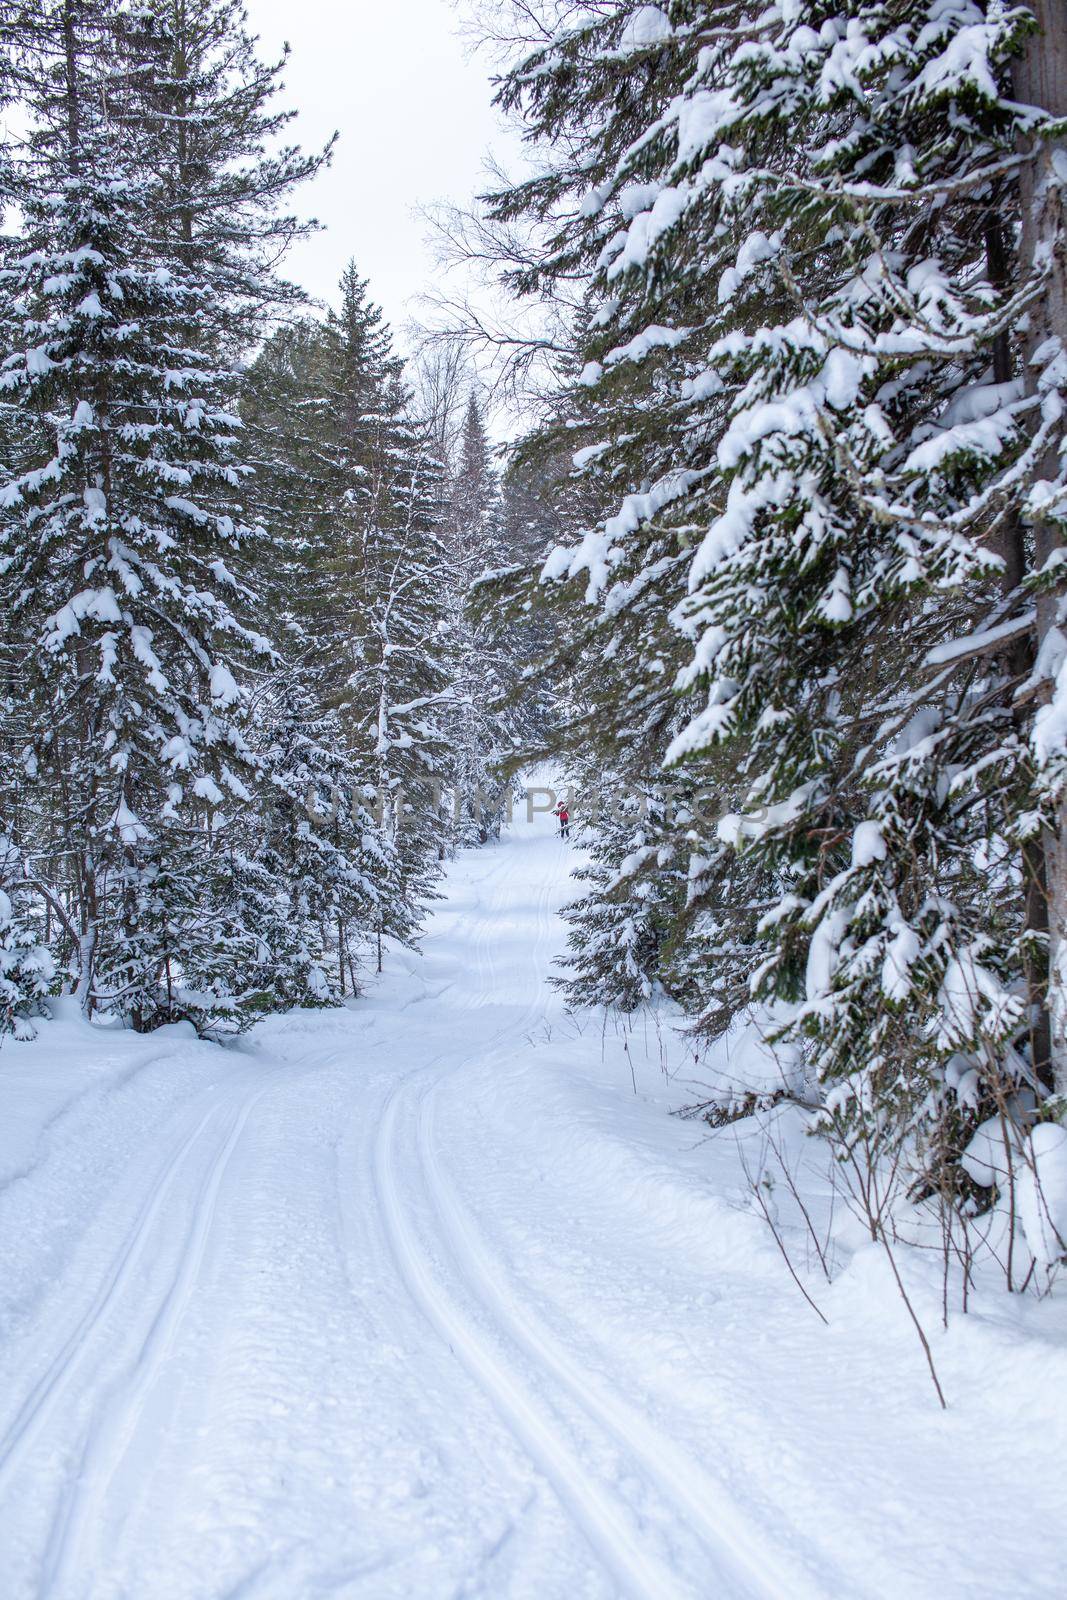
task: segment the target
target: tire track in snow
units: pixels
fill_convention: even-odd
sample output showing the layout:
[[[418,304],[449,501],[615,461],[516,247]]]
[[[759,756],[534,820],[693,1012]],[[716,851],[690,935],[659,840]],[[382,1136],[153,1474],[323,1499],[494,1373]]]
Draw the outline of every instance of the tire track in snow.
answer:
[[[132,1301],[134,1312],[122,1326],[148,1329],[142,1341],[142,1355],[179,1282],[190,1277],[188,1300],[206,1246],[209,1225],[204,1227],[203,1206],[216,1173],[218,1178],[256,1104],[271,1087],[258,1075],[259,1088],[250,1093],[248,1084],[223,1098],[209,1090],[213,1102],[188,1132],[188,1122],[197,1115],[195,1106],[183,1119],[186,1129],[170,1146],[166,1157],[144,1184],[145,1200],[111,1260],[87,1309],[78,1319],[0,1439],[0,1498],[69,1394],[92,1396],[102,1384],[101,1372],[109,1361],[110,1327]],[[175,1275],[161,1302],[153,1300],[142,1314],[132,1286],[150,1262],[162,1218],[169,1234],[169,1205],[184,1175],[202,1165],[204,1142],[222,1124],[222,1138],[211,1141],[206,1177],[199,1189],[188,1241],[178,1259]],[[80,1496],[90,1492],[90,1479],[100,1450],[94,1439],[105,1425],[96,1419],[107,1398],[101,1398],[85,1429],[80,1456],[59,1488],[59,1500],[43,1555],[43,1573],[37,1593],[44,1600],[61,1576],[60,1561]],[[150,1383],[154,1367],[134,1380],[135,1391]],[[118,1388],[112,1377],[104,1396]],[[121,1405],[121,1394],[111,1404]]]

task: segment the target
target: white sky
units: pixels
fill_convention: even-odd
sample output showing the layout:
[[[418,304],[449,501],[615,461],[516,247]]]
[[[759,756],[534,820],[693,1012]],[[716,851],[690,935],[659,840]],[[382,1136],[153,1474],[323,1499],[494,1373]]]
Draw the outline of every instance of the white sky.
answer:
[[[398,333],[417,308],[410,302],[431,282],[435,270],[417,207],[441,199],[464,203],[484,185],[483,164],[487,150],[506,141],[493,108],[488,61],[470,54],[450,0],[247,0],[251,29],[261,37],[261,54],[272,58],[287,39],[291,47],[284,104],[300,113],[290,129],[305,149],[319,147],[336,128],[340,136],[331,167],[296,195],[301,213],[315,215],[327,229],[294,249],[287,263],[287,272],[316,297],[329,298],[350,256]]]

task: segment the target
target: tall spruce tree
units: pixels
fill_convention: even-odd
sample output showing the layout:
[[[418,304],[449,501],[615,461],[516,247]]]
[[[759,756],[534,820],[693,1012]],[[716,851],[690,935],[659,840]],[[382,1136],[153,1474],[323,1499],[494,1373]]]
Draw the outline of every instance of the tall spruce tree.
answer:
[[[719,938],[711,893],[747,886],[759,900],[742,953],[756,992],[786,1001],[823,1082],[831,1125],[844,1141],[903,1148],[939,1193],[966,1185],[957,1158],[980,1119],[1063,1083],[1062,720],[1059,705],[1063,338],[1061,190],[1064,26],[1058,7],[993,4],[790,4],[765,7],[621,4],[565,30],[513,70],[502,96],[558,154],[549,173],[496,197],[497,217],[532,219],[546,240],[539,264],[514,280],[531,293],[584,273],[592,300],[582,340],[582,410],[609,423],[589,444],[598,474],[616,482],[616,510],[548,563],[551,580],[583,584],[591,607],[614,616],[623,572],[651,593],[673,551],[686,552],[684,593],[659,592],[688,657],[675,677],[683,719],[662,753],[667,764],[727,764],[733,815],[696,854],[694,939],[706,938],[706,996],[726,991],[737,940]],[[645,423],[611,427],[612,401],[633,394]],[[635,720],[625,692],[613,725]]]
[[[38,844],[63,917],[63,958],[72,964],[83,1004],[111,1006],[141,1028],[176,1014],[235,1019],[248,976],[243,906],[217,877],[233,818],[253,803],[260,770],[247,738],[247,697],[240,677],[271,648],[255,624],[252,596],[233,571],[262,537],[244,510],[233,368],[217,338],[224,288],[160,226],[159,186],[169,158],[156,107],[156,86],[175,45],[158,11],[95,0],[56,0],[27,21],[19,38],[21,90],[31,129],[13,171],[26,231],[8,244],[0,278],[9,306],[3,384],[25,436],[19,459],[3,490],[3,528],[8,560],[21,579],[11,619],[29,659],[18,697],[34,728],[21,753],[25,809],[38,817]],[[282,937],[285,894],[276,884],[261,907]],[[236,274],[242,247],[240,226],[230,241],[230,266]]]
[[[447,535],[454,561],[467,588],[483,570],[494,567],[500,562],[499,489],[493,469],[491,448],[481,407],[473,390],[469,395],[459,442],[458,457],[451,479],[447,526]]]
[[[248,373],[242,388],[242,411],[256,473],[256,502],[272,532],[270,572],[261,584],[278,628],[280,664],[263,683],[254,734],[271,780],[261,816],[266,848],[279,853],[301,910],[315,922],[340,994],[356,990],[367,944],[392,922],[389,903],[397,893],[398,865],[378,822],[375,794],[349,719],[342,714],[345,644],[351,620],[339,555],[339,535],[351,523],[351,485],[344,451],[337,445],[336,413],[326,392],[322,325],[305,320],[284,326],[269,340]]]
[[[449,779],[446,713],[453,697],[448,668],[447,558],[439,535],[445,514],[445,470],[426,431],[412,422],[401,362],[393,353],[391,332],[353,265],[342,278],[339,308],[328,317],[317,355],[325,440],[336,466],[334,505],[324,562],[332,588],[331,610],[336,617],[335,696],[352,743],[362,783],[375,800],[380,845],[389,864],[379,908],[380,931],[404,941],[412,937],[421,918],[421,903],[436,877],[441,838],[441,799]]]
[[[448,507],[444,470],[428,437],[408,417],[408,399],[388,328],[354,265],[341,280],[339,303],[322,324],[306,323],[275,335],[254,366],[246,392],[246,412],[284,532],[282,567],[296,641],[300,641],[306,696],[337,721],[336,750],[345,752],[345,791],[359,800],[348,813],[352,833],[348,857],[364,889],[371,889],[364,934],[410,940],[420,922],[422,899],[436,875],[451,775],[448,720],[452,707],[449,561],[439,535]]]
[[[514,655],[491,609],[477,604],[478,582],[505,564],[500,486],[493,464],[490,443],[478,398],[472,391],[468,398],[450,490],[445,534],[451,567],[450,581],[452,605],[450,662],[455,684],[455,705],[452,720],[453,764],[452,820],[457,844],[473,846],[499,834],[504,811],[507,784],[502,765],[516,744],[514,718],[506,707],[514,672]]]
[[[280,312],[303,304],[303,292],[279,276],[278,263],[291,243],[315,227],[287,209],[293,190],[319,170],[333,146],[309,154],[286,140],[286,130],[296,113],[279,105],[288,48],[277,62],[261,61],[242,0],[140,0],[133,12],[158,40],[151,81],[142,88],[153,151],[152,226],[160,259],[174,259],[206,289],[201,312],[218,353],[240,362],[276,323]]]

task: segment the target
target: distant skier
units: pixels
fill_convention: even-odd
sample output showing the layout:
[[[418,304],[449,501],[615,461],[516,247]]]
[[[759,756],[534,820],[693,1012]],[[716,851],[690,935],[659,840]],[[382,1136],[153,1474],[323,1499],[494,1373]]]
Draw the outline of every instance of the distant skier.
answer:
[[[570,815],[566,802],[560,801],[557,805],[554,815],[556,816],[559,822],[560,836],[565,839],[569,839]]]

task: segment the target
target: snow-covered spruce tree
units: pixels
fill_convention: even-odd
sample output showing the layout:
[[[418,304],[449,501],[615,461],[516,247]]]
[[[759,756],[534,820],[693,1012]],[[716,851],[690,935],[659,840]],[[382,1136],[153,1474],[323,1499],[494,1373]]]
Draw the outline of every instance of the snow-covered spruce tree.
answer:
[[[478,398],[473,391],[469,395],[459,442],[458,458],[451,476],[446,534],[453,559],[467,588],[481,572],[499,564],[502,555],[499,504],[499,488],[493,468],[490,443]]]
[[[259,584],[275,619],[281,661],[257,690],[252,738],[269,777],[261,812],[265,848],[283,859],[299,916],[312,919],[340,993],[356,992],[362,951],[389,919],[384,908],[397,880],[397,865],[377,824],[375,797],[346,720],[338,709],[345,672],[337,641],[346,639],[350,618],[333,571],[337,537],[351,511],[343,452],[337,448],[334,414],[321,391],[322,325],[308,321],[284,326],[266,343],[242,385],[242,411],[255,475],[257,507],[273,533],[270,570]]]
[[[415,923],[420,902],[432,891],[448,842],[447,794],[455,784],[449,734],[455,698],[454,671],[455,641],[451,631],[448,560],[440,532],[446,511],[446,473],[426,432],[403,414],[407,394],[398,390],[375,495],[378,512],[363,534],[362,587],[357,596],[353,657],[346,699],[368,750],[373,750],[375,781],[386,832],[399,853],[405,899]]]
[[[83,1004],[111,1006],[141,1028],[180,1013],[233,1026],[249,970],[239,956],[247,940],[228,891],[214,899],[216,861],[230,818],[252,804],[258,771],[245,735],[241,666],[268,647],[246,618],[251,600],[231,572],[259,531],[242,517],[232,370],[219,359],[215,288],[168,246],[155,207],[163,157],[152,95],[169,42],[150,10],[131,11],[103,0],[66,0],[42,9],[22,36],[23,96],[32,129],[14,170],[26,234],[8,244],[1,277],[15,333],[2,366],[5,395],[33,425],[34,450],[4,487],[3,527],[7,557],[23,578],[12,620],[30,657],[22,697],[37,726],[24,764],[64,918],[66,959],[73,963]],[[271,901],[279,938],[285,925],[284,885]],[[272,924],[260,920],[258,934],[270,942]]]
[[[277,927],[262,913],[252,919],[261,936],[247,943],[249,990],[261,1005],[328,998],[332,992],[322,973],[330,955],[344,993],[348,949],[365,880],[358,864],[366,833],[343,828],[351,794],[343,745],[332,743],[309,685],[315,673],[294,615],[294,594],[306,594],[306,568],[293,571],[301,504],[294,474],[278,476],[276,457],[258,459],[255,438],[245,437],[242,447],[253,470],[244,480],[242,500],[261,534],[248,553],[234,552],[227,580],[245,584],[271,622],[279,659],[254,691],[248,735],[260,777],[255,806],[242,819],[241,851],[225,851],[223,893],[236,906],[243,900],[239,874],[247,874],[250,892],[283,914]],[[195,270],[207,290],[202,315],[213,348],[239,365],[263,331],[303,301],[302,291],[277,276],[277,260],[308,226],[285,208],[293,188],[320,168],[330,149],[308,155],[283,139],[293,113],[277,106],[285,60],[260,61],[243,4],[231,0],[151,0],[150,11],[163,46],[163,60],[152,87],[153,135],[160,157],[152,200],[154,217],[166,247],[186,271]],[[307,833],[321,822],[322,795],[330,788],[339,798],[330,805],[330,841],[321,848],[303,849]],[[287,426],[299,437],[299,415],[290,412]],[[275,414],[285,403],[281,394],[275,397]]]
[[[393,353],[391,332],[353,266],[342,280],[340,309],[328,320],[322,352],[324,387],[334,444],[341,468],[339,514],[333,525],[326,563],[340,608],[338,698],[366,790],[375,796],[381,844],[391,864],[381,905],[382,931],[400,940],[411,939],[421,919],[421,904],[436,878],[447,830],[446,792],[451,782],[447,717],[452,707],[449,562],[441,538],[447,503],[446,471],[426,430],[412,421],[400,360]]]
[[[279,276],[277,265],[291,243],[314,228],[287,209],[293,190],[327,162],[332,146],[309,154],[285,140],[286,129],[296,113],[279,106],[288,47],[278,61],[261,61],[242,0],[139,0],[130,9],[158,39],[151,81],[143,86],[154,157],[153,226],[162,258],[175,260],[208,289],[201,311],[217,350],[240,362],[276,323],[280,312],[301,306],[304,292]]]
[[[388,328],[353,265],[342,279],[339,305],[322,325],[304,324],[272,338],[250,374],[245,410],[286,534],[287,567],[295,634],[305,652],[303,670],[316,704],[338,715],[351,789],[374,814],[374,828],[362,831],[362,855],[346,845],[351,863],[374,890],[371,932],[409,941],[419,924],[421,898],[436,874],[441,845],[448,836],[445,793],[449,786],[448,723],[452,702],[450,565],[438,534],[447,507],[444,474],[431,445],[407,417],[407,397]]]
[[[1036,702],[1030,739],[1036,759],[1043,825],[1027,828],[1024,865],[1028,900],[1027,923],[1035,937],[1048,933],[1048,955],[1030,956],[1029,988],[1038,1019],[1036,1057],[1062,1098],[1067,1093],[1067,747],[1063,717],[1064,670],[1062,574],[1067,466],[1063,397],[1067,387],[1067,212],[1064,189],[1067,146],[1067,18],[1055,0],[1028,0],[1021,46],[1012,62],[1013,97],[1031,112],[1017,111],[1023,158],[1019,171],[1021,230],[1019,245],[1019,290],[1028,307],[1019,327],[1021,350],[1002,332],[996,348],[995,379],[1019,369],[1024,392],[1026,453],[1020,470],[1004,475],[1008,513],[1000,542],[1007,583],[1028,578],[1035,595],[1035,628],[1020,644],[1017,666],[1029,669],[1027,682],[1016,698]],[[995,282],[1007,269],[1003,263],[1003,235],[993,231],[990,269]]]
[[[1060,218],[1056,166],[1061,19],[1045,8],[1009,7],[783,4],[746,17],[743,8],[622,6],[557,40],[513,73],[504,98],[525,105],[536,137],[573,141],[574,162],[500,199],[500,211],[562,218],[548,274],[589,266],[602,303],[593,318],[585,381],[606,393],[624,360],[660,360],[659,451],[640,438],[647,498],[637,514],[615,518],[550,570],[589,574],[590,597],[601,602],[620,563],[637,560],[653,524],[700,543],[677,620],[696,645],[682,688],[706,687],[707,706],[671,744],[673,761],[733,750],[747,798],[728,835],[783,892],[760,924],[768,949],[756,987],[797,1001],[841,1132],[925,1141],[939,1188],[976,1119],[1001,1106],[1022,1078],[1048,1089],[1061,1048],[1056,1042],[1057,979],[1046,997],[1043,918],[1046,860],[1055,948],[1059,785],[1058,711],[1042,705],[1059,664],[1055,634],[1060,330],[1055,324]],[[633,97],[671,72],[681,92],[638,116]],[[1031,110],[1011,91],[1013,67],[1020,83],[1043,83]],[[1012,220],[1025,200],[1022,259],[1013,256]],[[954,1093],[961,1052],[970,1065],[966,1102]],[[577,219],[562,209],[592,179]]]
[[[360,991],[359,973],[366,948],[389,919],[389,898],[397,872],[395,854],[379,833],[374,796],[365,792],[340,713],[321,704],[321,674],[313,658],[302,657],[290,664],[270,690],[259,722],[270,738],[264,755],[273,793],[267,797],[264,817],[268,847],[292,895],[294,924],[317,929],[316,949],[333,953],[329,981],[341,995]]]
[[[1057,789],[1040,701],[1043,669],[1032,596],[1051,582],[1038,530],[1051,494],[1040,464],[1059,428],[1057,352],[1043,340],[1040,383],[1026,382],[1026,347],[1011,338],[1023,310],[1047,292],[1046,269],[1007,256],[1012,216],[1019,216],[1018,146],[1029,164],[1041,113],[1019,108],[1009,76],[1033,22],[1026,8],[848,6],[829,25],[821,7],[785,8],[746,50],[709,51],[680,111],[667,173],[674,187],[699,186],[711,153],[724,167],[691,202],[684,223],[687,242],[712,249],[725,220],[738,241],[737,258],[717,279],[725,314],[709,369],[738,393],[715,455],[728,492],[698,551],[680,621],[697,646],[684,682],[707,684],[708,704],[671,748],[676,760],[720,741],[740,750],[749,793],[732,841],[783,878],[786,892],[761,925],[770,947],[758,987],[799,1003],[794,1026],[809,1037],[843,1149],[910,1146],[921,1184],[946,1192],[970,1185],[955,1161],[978,1121],[1012,1111],[1017,1092],[1054,1086],[1056,986],[1047,991],[1045,864],[1058,850]],[[784,282],[794,299],[793,315],[770,321],[765,308]],[[722,112],[694,122],[714,83]]]
[[[23,652],[18,631],[12,624],[12,609],[20,587],[20,574],[5,552],[0,553],[0,1037],[9,1032],[20,1038],[34,1037],[33,1021],[55,973],[46,942],[47,928],[43,905],[26,880],[28,872],[15,836],[21,837],[21,794],[24,775],[22,757],[28,729],[22,697]],[[0,404],[0,470],[15,471],[29,445],[28,423]],[[0,106],[6,109],[14,95],[14,66],[8,37],[0,36]],[[0,141],[0,202],[6,210],[14,192],[7,139]],[[9,318],[11,308],[0,297],[0,317]]]
[[[503,542],[501,495],[481,408],[473,391],[469,397],[459,441],[458,459],[450,479],[447,518],[443,532],[451,566],[452,609],[450,654],[455,687],[452,727],[453,755],[453,823],[456,843],[475,846],[499,834],[508,784],[500,765],[515,751],[515,718],[505,707],[518,664],[491,605],[480,608],[477,602],[477,582],[507,564]]]
[[[570,964],[578,998],[620,1003],[620,992],[607,928],[641,926],[639,977],[625,986],[627,1002],[657,986],[693,988],[682,945],[682,927],[693,914],[693,862],[706,863],[712,854],[700,808],[682,826],[662,762],[687,713],[674,688],[688,650],[669,618],[684,596],[690,556],[665,510],[703,480],[708,436],[723,408],[722,385],[706,383],[708,284],[697,271],[661,275],[655,318],[628,328],[629,308],[620,309],[618,244],[647,195],[637,173],[613,190],[615,167],[680,93],[692,69],[692,45],[682,46],[654,9],[622,5],[574,30],[516,70],[503,90],[506,105],[523,108],[533,141],[556,146],[549,176],[495,197],[495,213],[504,222],[532,216],[547,236],[538,265],[508,277],[518,293],[552,295],[554,284],[584,278],[588,286],[584,312],[575,325],[574,378],[522,455],[550,467],[563,525],[571,535],[543,567],[556,624],[538,673],[557,687],[559,715],[545,744],[580,780],[580,790],[607,788],[610,819],[630,800],[673,822],[635,850],[631,826],[605,822],[588,837],[596,862],[584,898],[575,908]],[[514,596],[535,618],[547,597],[537,595],[535,576],[518,575]]]
[[[338,993],[357,992],[363,951],[389,921],[388,907],[398,876],[396,859],[377,823],[375,797],[346,719],[338,708],[344,676],[338,662],[338,641],[346,638],[350,618],[330,569],[337,537],[352,509],[343,451],[337,449],[333,415],[320,392],[321,325],[303,322],[283,328],[267,344],[245,380],[242,404],[257,474],[257,497],[275,534],[271,572],[265,586],[274,615],[281,621],[281,665],[260,688],[253,733],[271,781],[262,812],[266,846],[281,861],[294,898],[294,915],[319,929],[319,947],[330,951]]]
[[[589,840],[589,861],[573,874],[585,891],[565,912],[569,923],[567,975],[559,981],[574,1006],[601,1005],[628,1013],[651,1001],[662,984],[664,951],[686,897],[685,854],[671,835],[670,797],[656,777],[642,786],[632,771],[622,779],[599,768],[576,786],[580,799],[575,803],[583,837]]]

